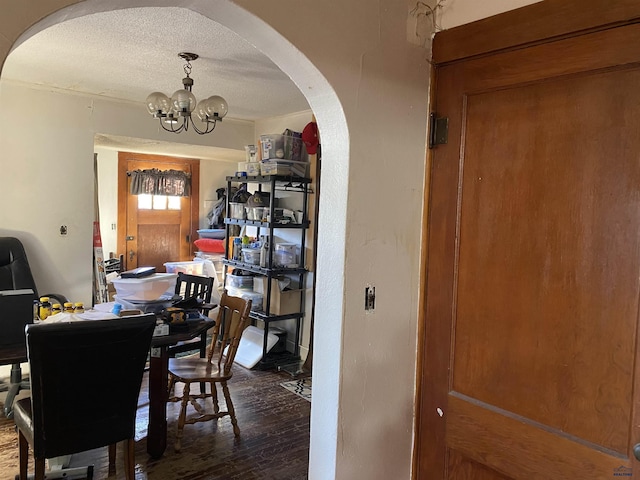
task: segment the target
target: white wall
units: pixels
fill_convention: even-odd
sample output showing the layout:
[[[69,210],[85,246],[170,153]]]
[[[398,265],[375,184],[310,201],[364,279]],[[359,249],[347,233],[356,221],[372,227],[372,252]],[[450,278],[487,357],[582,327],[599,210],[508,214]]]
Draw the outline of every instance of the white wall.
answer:
[[[480,2],[476,0],[445,0],[440,14],[440,24],[443,29],[448,29],[505,12],[511,10],[542,1],[540,0],[485,0]]]
[[[266,53],[301,88],[316,116],[323,142],[322,198],[320,202],[318,266],[318,289],[314,351],[314,388],[311,418],[310,480],[411,478],[418,312],[420,249],[426,143],[429,67],[427,50],[406,42],[411,2],[384,2],[384,8],[367,0],[304,2],[293,0],[193,0],[186,2],[163,0],[138,0],[133,2],[89,0],[56,15],[57,19],[120,6],[184,5],[231,28]],[[93,132],[112,129],[122,136],[140,128],[137,111],[116,120],[116,109],[98,102],[66,106],[54,96],[46,99],[54,106],[55,120],[33,117],[33,104],[24,109],[0,81],[0,167],[11,174],[16,188],[0,191],[0,202],[14,209],[0,213],[1,228],[21,233],[40,265],[36,275],[46,283],[85,292],[89,274],[92,189],[90,185]],[[0,17],[0,61],[25,28],[73,0],[42,0],[14,4],[9,14]],[[462,8],[442,22],[448,27],[469,20],[462,13],[482,3],[486,15],[494,13],[486,5],[507,9],[519,2],[451,0]],[[77,173],[78,189],[52,191],[49,171],[51,165]],[[364,312],[364,286],[376,285],[376,310],[371,313]],[[61,241],[54,227],[64,219],[72,225],[72,235]],[[232,143],[240,148],[253,141],[253,132],[250,139]]]
[[[101,237],[105,258],[109,258],[109,253],[112,252],[117,255],[123,253],[118,251],[117,246],[117,229],[113,228],[114,223],[117,227],[118,201],[117,195],[118,179],[118,151],[104,148],[96,147],[94,151],[97,155],[98,178],[99,210]]]
[[[237,170],[237,162],[232,163],[224,160],[206,159],[201,159],[200,164],[200,228],[210,228],[207,216],[213,206],[218,201],[216,191],[219,188],[226,188],[227,184],[226,177],[234,175]]]

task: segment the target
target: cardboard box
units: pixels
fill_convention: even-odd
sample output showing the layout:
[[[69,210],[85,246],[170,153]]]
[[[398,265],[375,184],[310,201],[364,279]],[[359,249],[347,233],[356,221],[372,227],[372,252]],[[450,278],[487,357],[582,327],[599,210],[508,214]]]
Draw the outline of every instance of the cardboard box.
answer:
[[[282,290],[277,278],[272,278],[270,301],[270,309],[269,314],[274,315],[283,315],[301,312],[300,300],[303,290],[299,289]],[[253,288],[255,292],[266,295],[267,287],[267,277],[256,276],[253,281]],[[266,309],[266,298],[263,301],[263,309]]]

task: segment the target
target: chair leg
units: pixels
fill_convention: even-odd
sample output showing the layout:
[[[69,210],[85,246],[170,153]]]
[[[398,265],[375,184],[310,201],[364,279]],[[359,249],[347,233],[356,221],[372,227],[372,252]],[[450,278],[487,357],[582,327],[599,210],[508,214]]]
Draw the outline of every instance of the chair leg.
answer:
[[[34,480],[44,480],[45,478],[45,459],[43,458],[39,458],[41,459],[36,458],[35,461],[35,473]]]
[[[124,451],[125,473],[126,480],[135,480],[135,442],[133,438],[125,440]]]
[[[6,418],[11,419],[13,418],[13,404],[16,397],[21,387],[20,383],[12,383],[9,388],[5,401],[4,407],[4,411]]]
[[[27,480],[28,470],[28,459],[29,447],[26,438],[20,430],[18,431],[19,437],[19,476],[20,480]]]
[[[113,443],[115,444],[110,444],[108,447],[108,471],[109,475],[111,475],[115,473],[116,449],[117,444]]]
[[[226,381],[221,383],[223,392],[227,406],[227,409],[229,413],[233,427],[234,434],[237,438],[240,434],[240,430],[238,426],[234,408]]]
[[[168,396],[171,396],[174,388],[175,386],[176,381],[174,376],[170,374],[169,377],[168,386],[167,390]]]
[[[210,386],[211,394],[213,405],[214,413],[218,414],[220,409],[219,410],[219,405],[217,393],[217,387],[215,382],[210,382]]]
[[[182,400],[181,401],[181,408],[178,421],[177,430],[176,441],[173,449],[177,452],[181,452],[181,442],[183,434],[183,429],[185,424],[186,416],[186,411],[189,400],[190,388],[190,383],[186,382],[184,387]]]
[[[207,333],[206,331],[201,334],[200,343],[200,358],[206,358],[207,350],[206,339]]]

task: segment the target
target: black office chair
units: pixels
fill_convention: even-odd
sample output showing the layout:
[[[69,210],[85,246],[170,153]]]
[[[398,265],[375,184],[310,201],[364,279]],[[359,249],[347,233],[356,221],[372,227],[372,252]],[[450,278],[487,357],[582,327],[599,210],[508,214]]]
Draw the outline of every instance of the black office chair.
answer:
[[[31,445],[35,460],[35,480],[44,479],[45,459],[63,456],[109,445],[109,471],[113,472],[115,464],[115,444],[124,440],[125,478],[135,479],[134,439],[136,414],[140,387],[156,321],[154,314],[106,320],[56,323],[44,322],[28,326],[26,335],[32,386],[31,397],[18,400],[15,404],[14,419],[19,435],[20,479],[27,480],[28,449]]]
[[[38,299],[38,291],[35,284],[23,245],[16,237],[0,237],[0,290],[32,289]],[[20,364],[27,361],[26,350],[26,343],[22,341],[14,345],[3,345],[0,349],[0,365],[12,364],[9,384],[3,386],[2,390],[8,390],[4,406],[4,412],[7,417],[11,418],[13,402],[20,389],[29,388],[29,381],[23,380]],[[28,318],[18,318],[6,316],[0,310],[0,335],[2,335],[3,326],[9,322],[16,323],[22,328],[33,321],[32,313]],[[45,294],[57,303],[63,304],[68,300],[61,294]],[[13,325],[14,331],[17,326]]]
[[[175,294],[180,296],[184,299],[199,299],[198,308],[201,314],[207,316],[210,310],[216,306],[210,303],[215,279],[210,277],[191,275],[179,271],[175,289]],[[170,357],[174,357],[178,353],[182,353],[199,350],[201,359],[205,357],[207,348],[206,337],[206,331],[200,337],[190,341],[181,342],[167,350]]]

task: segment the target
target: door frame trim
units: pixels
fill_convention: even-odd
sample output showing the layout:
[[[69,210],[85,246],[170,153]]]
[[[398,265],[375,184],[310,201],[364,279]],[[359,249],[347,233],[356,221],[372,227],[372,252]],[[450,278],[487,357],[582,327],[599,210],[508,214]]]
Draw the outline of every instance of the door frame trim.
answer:
[[[557,39],[610,28],[640,21],[640,3],[635,0],[613,0],[605,2],[600,0],[543,0],[543,1],[470,23],[436,33],[433,42],[433,64],[440,65],[475,56],[488,54],[501,50],[529,47],[533,44],[553,41]]]
[[[128,182],[121,182],[121,178],[126,178],[127,166],[127,162],[130,160],[149,162],[160,162],[189,163],[191,171],[191,208],[190,229],[189,234],[192,241],[190,243],[190,255],[192,255],[194,250],[193,240],[197,238],[197,231],[199,228],[199,197],[200,179],[199,172],[200,160],[180,157],[174,157],[166,155],[157,155],[118,151],[118,174],[117,189],[118,201],[117,224],[117,248],[118,254],[126,254],[127,248],[125,236],[120,234],[122,228],[126,231],[127,220],[126,201],[128,193]]]

